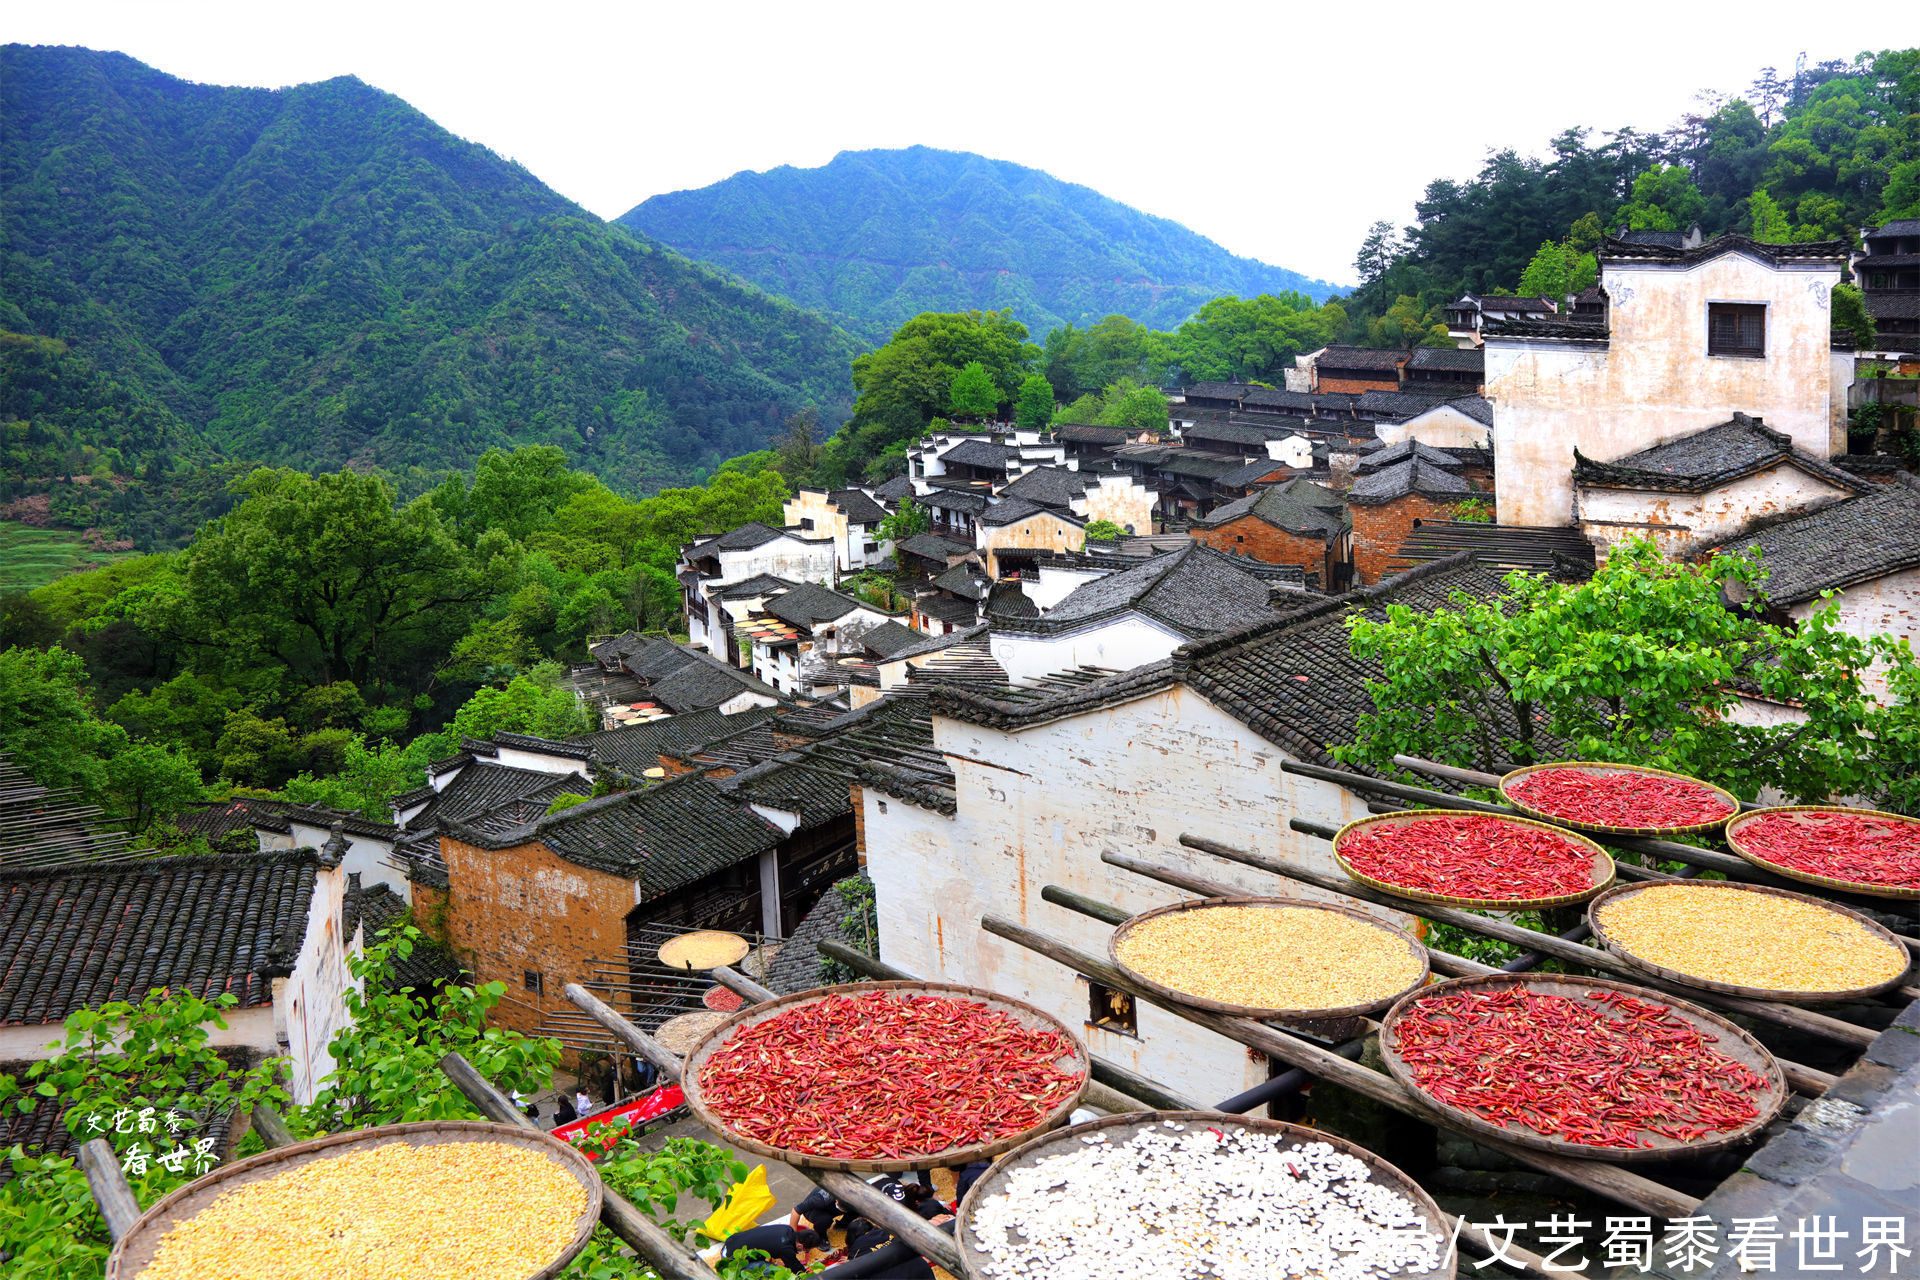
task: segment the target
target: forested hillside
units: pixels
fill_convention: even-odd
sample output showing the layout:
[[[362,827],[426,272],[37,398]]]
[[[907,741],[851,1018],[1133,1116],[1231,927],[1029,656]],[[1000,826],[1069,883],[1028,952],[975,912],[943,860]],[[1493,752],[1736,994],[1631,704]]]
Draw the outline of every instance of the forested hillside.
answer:
[[[1362,286],[1345,300],[1354,338],[1397,343],[1439,319],[1438,307],[1465,291],[1536,293],[1591,284],[1591,248],[1623,224],[1636,229],[1685,229],[1698,221],[1705,236],[1737,231],[1765,241],[1856,240],[1861,226],[1920,214],[1920,51],[1907,48],[1817,64],[1785,79],[1769,67],[1739,96],[1701,95],[1702,107],[1659,134],[1570,128],[1554,138],[1544,159],[1499,150],[1471,180],[1440,178],[1428,184],[1411,227],[1376,222],[1355,261]]]
[[[5,372],[6,499],[80,472],[103,477],[88,493],[65,485],[55,504],[118,526],[152,502],[132,490],[223,459],[327,469],[345,463],[433,471],[469,467],[489,446],[550,443],[621,490],[650,491],[761,445],[799,408],[845,406],[853,341],[820,319],[586,213],[510,162],[448,133],[400,100],[349,77],[277,91],[186,84],[120,54],[12,45],[0,51],[0,353]],[[153,516],[141,536],[163,533]]]
[[[1156,328],[1173,329],[1213,297],[1297,291],[1323,301],[1335,287],[1291,271],[1236,256],[1192,231],[1033,169],[968,153],[916,148],[839,153],[827,166],[740,173],[703,189],[654,196],[617,220],[803,305],[832,313],[876,344],[916,313],[1007,309],[1036,336],[1067,322],[1084,325],[1117,313]]]

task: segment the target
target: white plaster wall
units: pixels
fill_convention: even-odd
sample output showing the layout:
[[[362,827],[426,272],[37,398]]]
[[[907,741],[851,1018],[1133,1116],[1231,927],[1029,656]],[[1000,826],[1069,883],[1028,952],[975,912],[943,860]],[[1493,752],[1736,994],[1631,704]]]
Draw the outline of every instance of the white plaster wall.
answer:
[[[1131,533],[1149,534],[1153,531],[1152,512],[1158,496],[1157,491],[1147,487],[1130,475],[1100,475],[1098,489],[1087,491],[1083,498],[1072,503],[1070,509],[1087,521],[1109,520]]]
[[[1702,494],[1579,487],[1575,499],[1579,528],[1604,557],[1612,547],[1634,538],[1650,536],[1670,558],[1730,540],[1756,519],[1773,519],[1812,512],[1850,495],[1845,490],[1792,465],[1785,464],[1739,479]]]
[[[980,916],[994,912],[1104,957],[1109,927],[1041,900],[1041,890],[1051,882],[1136,912],[1191,896],[1104,864],[1101,852],[1123,852],[1201,874],[1256,894],[1328,895],[1179,846],[1183,831],[1334,872],[1328,843],[1289,831],[1285,822],[1295,816],[1336,825],[1366,814],[1364,803],[1342,788],[1282,773],[1278,749],[1182,686],[1015,735],[936,717],[934,738],[955,769],[959,811],[950,819],[863,788],[867,869],[876,886],[882,960],[925,978],[973,984],[1032,1001],[1083,1031],[1093,1051],[1209,1103],[1265,1079],[1268,1070],[1238,1045],[1143,1003],[1139,1039],[1087,1026],[1088,998],[1084,982],[1053,961],[979,930]],[[1407,918],[1381,910],[1381,916],[1405,925]]]
[[[1497,497],[1502,523],[1564,526],[1573,522],[1572,459],[1574,448],[1597,460],[1610,460],[1727,420],[1735,409],[1760,417],[1815,456],[1831,456],[1833,430],[1829,321],[1830,289],[1840,279],[1838,266],[1772,267],[1735,252],[1681,270],[1647,264],[1608,264],[1603,281],[1611,299],[1609,349],[1597,351],[1565,345],[1487,339],[1485,396],[1493,402]],[[1755,303],[1768,307],[1765,358],[1707,355],[1707,309],[1710,302]]]
[[[1890,635],[1906,641],[1911,647],[1920,629],[1920,569],[1910,569],[1846,588],[1831,600],[1814,600],[1793,607],[1789,614],[1799,621],[1830,605],[1837,607],[1839,629],[1854,636]],[[1874,699],[1885,701],[1889,692],[1883,664],[1877,662],[1862,677],[1862,685]]]
[[[350,1023],[343,996],[354,980],[346,964],[348,940],[341,935],[345,869],[321,867],[317,873],[304,940],[290,976],[276,986],[276,1010],[284,1015],[289,1073],[289,1090],[297,1104],[311,1102],[322,1080],[333,1070],[329,1046],[335,1034]]]
[[[1312,441],[1305,436],[1293,435],[1280,440],[1268,440],[1266,448],[1270,460],[1280,462],[1294,469],[1306,470],[1312,467]]]
[[[564,774],[583,771],[584,765],[580,759],[501,745],[498,747],[495,762],[502,765],[535,771],[559,774]]]
[[[721,568],[720,576],[706,584],[708,590],[747,579],[763,572],[795,582],[813,582],[831,585],[834,577],[836,556],[833,540],[805,541],[789,536],[773,540],[750,550],[720,552],[718,557]]]
[[[778,705],[778,698],[750,690],[746,690],[718,705],[718,710],[723,717],[758,707]]]
[[[1041,565],[1038,569],[1037,581],[1023,585],[1023,593],[1043,614],[1052,608],[1074,590],[1087,583],[1109,575],[1114,570],[1102,568],[1070,569]]]
[[[989,633],[989,644],[992,655],[1016,682],[1088,665],[1125,670],[1164,659],[1190,638],[1140,614],[1128,613],[1111,620],[1065,634],[1037,635],[1018,632]]]
[[[1449,406],[1441,405],[1399,423],[1376,423],[1375,428],[1376,437],[1389,446],[1411,439],[1434,448],[1485,448],[1491,446],[1492,428]]]
[[[996,578],[1000,576],[998,553],[1004,550],[1026,550],[1060,552],[1080,549],[1085,540],[1084,528],[1048,511],[1040,511],[1007,525],[992,526],[976,524],[976,548],[984,553],[988,574]]]
[[[410,903],[410,883],[403,873],[386,864],[392,853],[392,842],[346,832],[347,847],[343,854],[343,867],[346,873],[359,873],[365,886],[387,884]],[[292,836],[288,847],[308,846],[319,848],[331,838],[331,829],[295,820],[291,822]]]

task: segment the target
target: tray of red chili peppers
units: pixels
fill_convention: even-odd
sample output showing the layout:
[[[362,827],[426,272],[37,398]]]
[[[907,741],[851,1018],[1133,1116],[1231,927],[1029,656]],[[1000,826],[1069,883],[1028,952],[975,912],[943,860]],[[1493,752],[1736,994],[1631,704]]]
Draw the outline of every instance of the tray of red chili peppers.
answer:
[[[1772,1055],[1745,1031],[1704,1009],[1630,985],[1600,979],[1498,974],[1436,983],[1400,1001],[1381,1022],[1380,1045],[1388,1070],[1426,1106],[1454,1126],[1513,1144],[1561,1154],[1618,1161],[1656,1160],[1720,1149],[1746,1141],[1783,1108],[1789,1090]]]
[[[1334,837],[1333,850],[1337,863],[1353,880],[1404,898],[1470,908],[1501,910],[1529,910],[1583,903],[1607,888],[1615,879],[1616,867],[1608,852],[1584,837],[1538,821],[1463,810],[1414,810],[1366,817],[1347,824]]]
[[[1789,878],[1861,895],[1903,899],[1920,899],[1920,820],[1886,812],[1830,806],[1781,806],[1744,813],[1728,824],[1725,835],[1728,845],[1745,860],[1761,868]]]
[[[969,986],[895,980],[822,988],[746,1007],[712,1030],[687,1056],[682,1077],[688,1106],[700,1120],[743,1149],[801,1167],[870,1173],[950,1167],[991,1158],[1067,1121],[1088,1083],[1091,1061],[1087,1048],[1062,1022],[1030,1004]]]
[[[1575,761],[1524,766],[1503,776],[1498,790],[1506,802],[1527,814],[1579,830],[1627,836],[1659,837],[1715,830],[1739,810],[1739,802],[1731,793],[1700,780],[1653,768],[1612,763]]]

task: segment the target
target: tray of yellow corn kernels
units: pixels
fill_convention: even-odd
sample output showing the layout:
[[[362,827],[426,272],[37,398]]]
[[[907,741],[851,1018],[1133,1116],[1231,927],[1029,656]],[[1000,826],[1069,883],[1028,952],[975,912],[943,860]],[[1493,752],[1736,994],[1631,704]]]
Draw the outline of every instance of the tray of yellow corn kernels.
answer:
[[[602,1186],[592,1164],[566,1144],[538,1131],[493,1123],[448,1121],[385,1126],[286,1146],[218,1169],[156,1202],[114,1248],[106,1280],[310,1280],[347,1276],[370,1280],[551,1280],[583,1249],[601,1212]]]

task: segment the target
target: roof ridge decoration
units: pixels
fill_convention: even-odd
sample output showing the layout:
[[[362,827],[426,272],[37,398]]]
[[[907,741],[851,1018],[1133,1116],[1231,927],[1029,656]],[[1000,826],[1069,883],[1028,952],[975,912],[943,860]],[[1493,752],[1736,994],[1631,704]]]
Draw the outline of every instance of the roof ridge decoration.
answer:
[[[1632,242],[1608,236],[1598,250],[1598,259],[1603,266],[1611,262],[1692,266],[1729,253],[1740,253],[1774,267],[1798,265],[1844,265],[1851,251],[1850,243],[1839,240],[1785,244],[1762,242],[1737,233],[1726,233],[1691,248],[1677,248],[1657,244]]]
[[[51,878],[114,876],[132,873],[147,875],[176,870],[203,868],[211,870],[238,869],[281,863],[327,867],[335,866],[319,848],[304,845],[291,848],[259,850],[236,854],[181,854],[158,857],[134,857],[106,859],[86,859],[34,866],[0,868],[0,884],[27,882]]]

